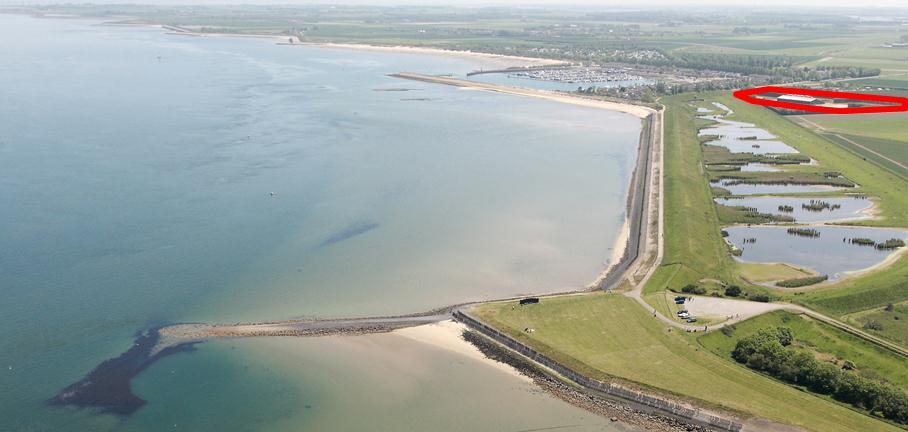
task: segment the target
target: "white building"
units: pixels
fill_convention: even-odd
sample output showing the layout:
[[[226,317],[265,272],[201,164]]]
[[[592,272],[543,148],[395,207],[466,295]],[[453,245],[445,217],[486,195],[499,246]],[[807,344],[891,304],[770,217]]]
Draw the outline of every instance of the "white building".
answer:
[[[777,97],[778,101],[794,103],[803,104],[819,104],[823,102],[814,97],[798,95],[787,94]]]

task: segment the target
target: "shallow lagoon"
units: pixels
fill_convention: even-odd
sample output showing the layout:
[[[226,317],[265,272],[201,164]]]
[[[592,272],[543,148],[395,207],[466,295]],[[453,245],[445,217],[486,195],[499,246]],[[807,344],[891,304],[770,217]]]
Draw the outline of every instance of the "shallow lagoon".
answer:
[[[712,115],[711,118],[720,124],[699,130],[699,136],[718,136],[718,138],[704,143],[728,148],[732,153],[776,154],[790,154],[799,153],[796,149],[778,140],[774,140],[775,136],[764,129],[756,127],[754,124],[727,120]]]
[[[867,238],[880,242],[893,238],[908,239],[908,231],[893,229],[881,229],[857,227],[829,226],[821,226],[809,227],[819,231],[821,236],[814,238],[796,236],[788,233],[786,227],[759,226],[725,228],[729,234],[727,240],[744,251],[738,260],[749,262],[775,263],[782,262],[812,269],[821,274],[828,274],[831,281],[845,276],[845,272],[862,270],[882,262],[893,251],[881,251],[873,247],[850,244],[842,239],[855,238]],[[756,242],[744,244],[744,238],[756,238]]]
[[[740,172],[779,172],[783,170],[776,166],[771,164],[755,163],[748,163],[740,167]]]
[[[735,180],[724,179],[719,181],[710,183],[711,185],[721,187],[730,191],[732,195],[754,195],[771,194],[804,193],[827,192],[844,189],[843,188],[826,185],[811,185],[789,184],[749,184],[743,183],[733,184]]]
[[[772,214],[789,216],[794,217],[796,222],[805,223],[827,221],[840,221],[868,217],[865,211],[873,206],[873,201],[867,199],[847,198],[824,198],[818,199],[831,205],[840,205],[841,207],[833,210],[825,209],[821,211],[810,211],[801,206],[810,202],[812,198],[792,197],[768,197],[733,198],[729,199],[723,198],[716,198],[716,202],[728,206],[740,206],[756,208],[758,212]],[[777,208],[784,205],[793,207],[793,212],[782,212]]]

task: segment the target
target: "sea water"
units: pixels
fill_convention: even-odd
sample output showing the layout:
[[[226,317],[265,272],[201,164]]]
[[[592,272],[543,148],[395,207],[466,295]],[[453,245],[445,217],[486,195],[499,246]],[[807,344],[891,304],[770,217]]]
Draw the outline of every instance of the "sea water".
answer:
[[[136,331],[164,323],[279,320],[304,316],[365,316],[415,312],[454,303],[584,287],[606,267],[625,215],[626,194],[637,151],[640,120],[628,115],[534,99],[399,80],[386,75],[400,71],[460,75],[483,66],[461,58],[281,45],[267,39],[179,36],[151,27],[104,26],[97,22],[0,15],[0,370],[0,430],[120,430],[404,430],[525,429],[575,425],[602,428],[604,420],[548,396],[526,381],[485,363],[394,335],[317,339],[252,339],[212,341],[154,364],[133,382],[135,392],[149,403],[127,418],[81,409],[46,406],[45,401],[100,363],[129,349]]]

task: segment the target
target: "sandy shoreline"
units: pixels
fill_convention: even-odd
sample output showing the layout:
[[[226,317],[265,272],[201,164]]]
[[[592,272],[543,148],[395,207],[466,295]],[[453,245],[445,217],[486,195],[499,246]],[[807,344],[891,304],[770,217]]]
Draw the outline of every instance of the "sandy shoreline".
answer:
[[[305,42],[301,41],[290,45],[311,46],[344,49],[401,53],[444,56],[483,60],[491,65],[503,68],[512,67],[525,67],[554,66],[568,64],[568,62],[548,59],[485,53],[472,51],[452,50],[439,48],[406,46],[400,45],[391,46],[363,44],[321,42]]]
[[[304,46],[354,50],[442,56],[452,58],[462,58],[482,61],[493,68],[555,66],[569,64],[569,62],[560,60],[486,53],[464,50],[452,50],[440,48],[407,46],[403,45],[378,45],[362,43],[310,42],[301,40],[297,36],[268,34],[234,33],[200,32],[182,27],[165,25],[154,25],[169,32],[167,34],[201,37],[239,37],[269,39],[274,39],[277,44],[289,46]]]
[[[470,358],[528,382],[533,381],[528,377],[522,374],[516,369],[506,364],[494,360],[487,357],[477,348],[462,337],[462,332],[468,329],[465,325],[453,320],[446,320],[438,323],[396,330],[392,334],[398,335],[419,343],[442,349],[455,354]]]
[[[643,119],[654,113],[655,109],[639,105],[615,102],[599,99],[595,99],[572,95],[562,92],[522,87],[514,87],[440,76],[431,75],[409,72],[392,73],[393,77],[431,83],[449,85],[464,88],[491,91],[506,94],[540,98],[567,104],[591,108],[603,109],[630,114]]]
[[[599,287],[611,272],[620,264],[627,249],[630,232],[630,221],[626,217],[618,236],[615,241],[615,245],[614,245],[608,266],[601,272],[597,275],[596,279],[587,286],[587,288],[592,289]]]

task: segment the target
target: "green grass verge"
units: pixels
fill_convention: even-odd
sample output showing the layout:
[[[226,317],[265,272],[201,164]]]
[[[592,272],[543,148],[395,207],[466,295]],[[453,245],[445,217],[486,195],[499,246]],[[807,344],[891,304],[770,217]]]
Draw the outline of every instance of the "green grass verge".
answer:
[[[739,262],[737,267],[740,275],[750,281],[755,282],[764,282],[815,276],[814,272],[792,266],[787,264],[777,263],[747,263]]]
[[[885,271],[875,272],[859,278],[843,281],[830,288],[806,293],[802,295],[792,297],[793,301],[811,308],[828,315],[839,317],[852,313],[884,306],[890,303],[898,303],[908,298],[908,259],[907,254]]]
[[[908,346],[908,302],[901,302],[903,303],[893,304],[891,310],[886,307],[877,308],[845,316],[844,320],[857,327],[874,334],[895,341],[904,345]],[[873,325],[867,325],[870,323],[876,323]]]
[[[544,298],[540,304],[512,309],[512,302],[493,303],[477,306],[473,311],[481,319],[571,368],[601,380],[618,378],[636,383],[643,387],[657,388],[669,393],[702,401],[709,405],[763,417],[817,431],[866,431],[899,430],[890,425],[839,405],[829,400],[809,394],[763,376],[700,348],[689,334],[669,330],[633,300],[617,294],[593,294]],[[532,333],[524,332],[525,328],[535,329]]]

